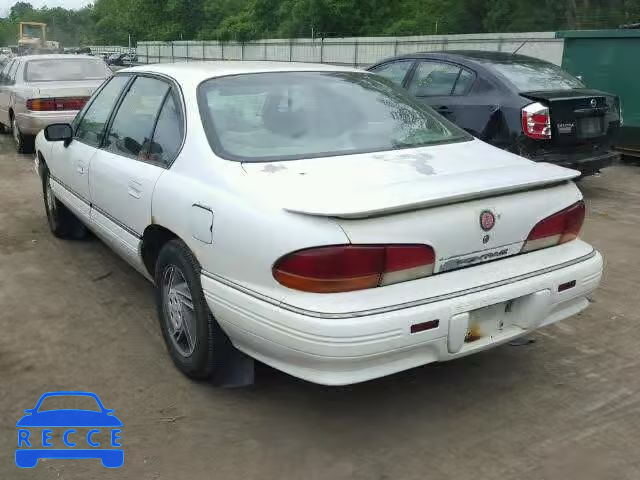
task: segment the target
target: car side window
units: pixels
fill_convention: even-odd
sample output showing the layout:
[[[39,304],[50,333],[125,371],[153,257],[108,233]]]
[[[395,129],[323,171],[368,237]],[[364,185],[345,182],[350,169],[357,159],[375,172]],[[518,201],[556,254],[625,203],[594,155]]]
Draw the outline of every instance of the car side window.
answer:
[[[105,128],[111,112],[122,90],[130,79],[130,76],[121,75],[112,77],[107,84],[92,101],[83,117],[80,121],[75,133],[75,138],[90,145],[99,146],[102,140]]]
[[[153,78],[140,76],[136,78],[123,100],[114,118],[106,138],[104,148],[114,153],[138,158],[146,160],[156,120],[161,107],[170,86],[167,82]]]
[[[402,60],[398,61],[390,62],[374,68],[371,71],[388,79],[394,83],[401,86],[407,74],[414,62],[413,60]]]
[[[150,146],[148,160],[164,164],[166,167],[172,162],[181,146],[184,133],[184,125],[182,111],[176,94],[172,89],[171,93],[167,96],[159,116]]]
[[[13,83],[16,81],[16,75],[18,72],[19,69],[20,71],[21,62],[16,62],[15,67],[9,73],[9,80],[12,84]]]
[[[451,64],[431,61],[425,61],[419,63],[409,86],[410,93],[419,97],[432,96],[447,96],[452,94],[455,85],[461,68]]]
[[[465,95],[470,89],[474,82],[475,78],[474,74],[468,70],[462,69],[459,76],[454,88],[453,95]]]
[[[8,80],[9,84],[14,83],[18,66],[20,62],[19,61],[15,61],[12,66],[8,73]]]
[[[8,74],[11,68],[15,62],[15,60],[12,60],[6,64],[0,73],[0,82],[5,82],[8,78]]]
[[[110,78],[107,78],[98,88],[94,93],[93,97],[88,100],[82,108],[77,114],[72,121],[71,124],[73,131],[76,132],[79,124],[82,120],[86,112],[90,107],[92,103],[93,98],[97,97],[110,81]]]

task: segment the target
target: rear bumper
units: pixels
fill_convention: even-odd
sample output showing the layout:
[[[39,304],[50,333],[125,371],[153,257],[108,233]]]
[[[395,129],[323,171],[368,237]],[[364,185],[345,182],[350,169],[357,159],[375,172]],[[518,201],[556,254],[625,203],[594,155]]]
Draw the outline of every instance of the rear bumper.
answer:
[[[48,125],[56,123],[71,123],[74,119],[78,112],[79,111],[66,111],[62,112],[38,112],[16,113],[16,121],[22,134],[31,135],[37,135],[37,133]]]
[[[598,172],[602,169],[616,164],[620,158],[619,152],[609,151],[599,155],[591,155],[587,156],[567,154],[548,154],[532,157],[531,160],[542,162],[546,162],[555,164],[582,172],[583,176],[590,175]]]
[[[601,279],[603,263],[601,255],[595,252],[569,265],[517,281],[457,295],[438,301],[382,313],[344,318],[323,317],[315,312],[294,311],[250,295],[206,275],[202,275],[202,283],[207,301],[214,315],[235,346],[249,355],[280,370],[315,383],[330,385],[341,385],[362,382],[433,362],[451,360],[488,349],[547,325],[577,314],[588,306],[587,296],[597,288]],[[471,343],[464,343],[467,330],[478,309],[513,301],[509,320],[504,328],[496,327],[494,331]],[[437,320],[437,327],[417,333],[411,333],[411,326]],[[575,287],[558,293],[559,285],[575,281]],[[501,320],[488,314],[487,324]]]

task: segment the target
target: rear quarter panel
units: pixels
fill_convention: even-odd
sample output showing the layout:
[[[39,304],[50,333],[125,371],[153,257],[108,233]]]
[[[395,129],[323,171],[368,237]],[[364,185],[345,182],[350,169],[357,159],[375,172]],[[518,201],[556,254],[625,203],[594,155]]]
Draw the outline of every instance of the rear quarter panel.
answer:
[[[251,184],[246,182],[246,175],[240,163],[218,159],[210,150],[207,143],[202,148],[186,147],[171,169],[161,176],[155,188],[152,209],[152,223],[163,226],[173,232],[188,245],[205,271],[271,298],[281,299],[287,290],[272,277],[272,266],[278,258],[293,251],[317,245],[348,243],[344,233],[333,220],[290,213],[253,191]],[[203,229],[193,223],[199,219],[203,209],[211,211],[213,216],[212,243],[206,243],[196,238]]]

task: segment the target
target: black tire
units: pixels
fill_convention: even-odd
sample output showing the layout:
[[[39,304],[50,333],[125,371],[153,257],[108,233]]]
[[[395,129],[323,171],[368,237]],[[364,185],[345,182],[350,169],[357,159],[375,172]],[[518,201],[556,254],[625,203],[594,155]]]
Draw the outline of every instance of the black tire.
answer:
[[[35,141],[35,137],[30,135],[25,135],[21,133],[18,125],[15,119],[15,117],[11,117],[12,125],[12,131],[17,153],[24,154],[34,153]]]
[[[87,228],[66,206],[55,197],[50,185],[50,174],[46,166],[43,166],[42,181],[43,196],[48,225],[50,230],[56,237],[66,239],[81,239],[87,236]]]
[[[200,278],[201,267],[191,251],[181,240],[176,239],[170,241],[163,246],[158,257],[155,270],[156,302],[160,324],[164,339],[175,366],[189,378],[201,380],[217,376],[224,367],[225,361],[233,347],[227,336],[215,320],[206,302],[202,288]],[[179,272],[188,287],[193,308],[193,316],[195,327],[193,350],[187,354],[182,352],[177,340],[172,335],[171,329],[173,324],[171,319],[170,290],[167,285],[167,276],[172,272]]]

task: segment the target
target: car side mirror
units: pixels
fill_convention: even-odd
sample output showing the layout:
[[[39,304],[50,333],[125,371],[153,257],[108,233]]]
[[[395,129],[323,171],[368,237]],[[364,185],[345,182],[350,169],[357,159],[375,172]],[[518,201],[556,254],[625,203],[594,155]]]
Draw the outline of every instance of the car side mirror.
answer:
[[[61,141],[65,142],[66,147],[71,141],[73,137],[73,130],[70,124],[63,123],[59,123],[57,124],[52,124],[48,126],[44,129],[44,136],[47,141]]]

